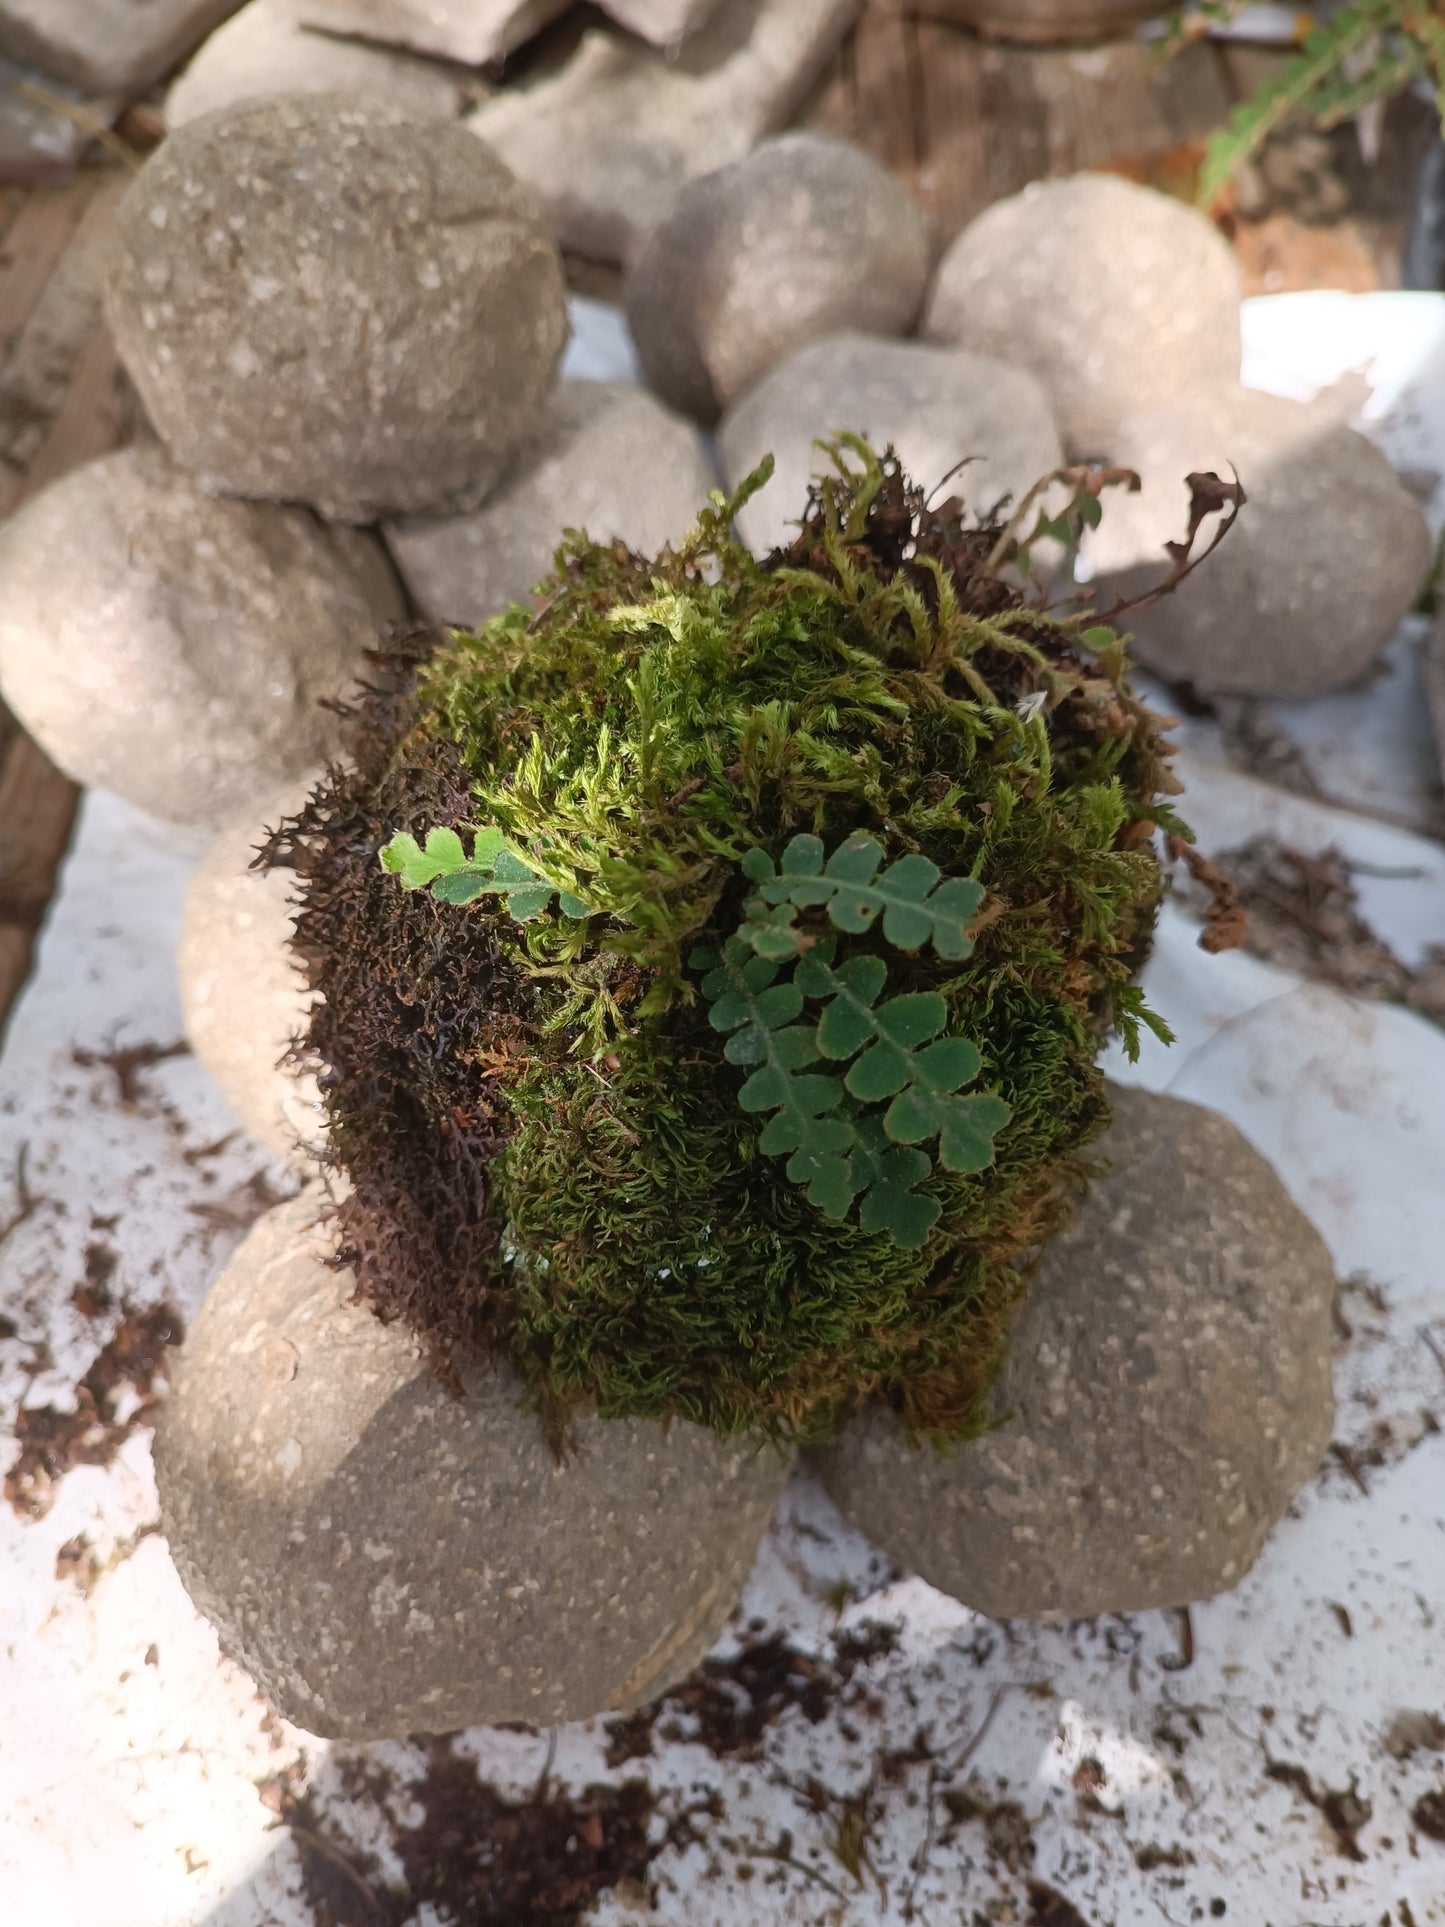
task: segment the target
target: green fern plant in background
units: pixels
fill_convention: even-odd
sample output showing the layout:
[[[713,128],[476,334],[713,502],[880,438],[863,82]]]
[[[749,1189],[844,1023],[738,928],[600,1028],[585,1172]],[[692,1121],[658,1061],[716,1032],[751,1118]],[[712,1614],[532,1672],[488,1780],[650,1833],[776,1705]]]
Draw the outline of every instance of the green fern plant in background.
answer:
[[[1445,17],[1417,0],[1353,0],[1310,29],[1295,56],[1273,80],[1240,105],[1210,141],[1198,183],[1198,199],[1211,207],[1238,169],[1292,116],[1302,116],[1325,130],[1351,120],[1376,103],[1397,95],[1425,75],[1436,89],[1437,109],[1445,126]],[[1214,4],[1186,8],[1173,17],[1172,45],[1184,44],[1199,27],[1225,23],[1243,11],[1246,0],[1214,0]]]

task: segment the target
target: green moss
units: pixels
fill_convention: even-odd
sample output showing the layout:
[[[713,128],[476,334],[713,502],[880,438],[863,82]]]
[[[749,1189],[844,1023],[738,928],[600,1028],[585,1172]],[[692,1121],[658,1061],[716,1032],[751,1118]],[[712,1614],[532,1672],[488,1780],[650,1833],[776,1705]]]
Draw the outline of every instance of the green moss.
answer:
[[[357,773],[335,779],[277,846],[304,878],[298,945],[327,1001],[309,1042],[323,1069],[337,1157],[355,1181],[342,1240],[373,1303],[408,1317],[454,1360],[471,1345],[506,1347],[557,1415],[585,1401],[610,1414],[684,1415],[725,1431],[757,1426],[801,1439],[828,1437],[862,1397],[888,1396],[917,1430],[945,1440],[975,1430],[1029,1255],[1068,1207],[1078,1154],[1108,1119],[1096,1052],[1112,1020],[1138,1021],[1130,973],[1147,943],[1161,886],[1146,834],[1171,789],[1157,721],[1128,694],[1118,645],[1030,606],[990,563],[998,531],[965,529],[958,502],[931,510],[897,471],[857,444],[813,495],[793,547],[759,565],[727,536],[735,504],[711,508],[679,552],[648,560],[570,536],[537,606],[442,640],[405,698],[365,710]],[[776,854],[800,830],[834,844],[858,829],[985,888],[967,961],[889,950],[889,991],[936,991],[984,1059],[978,1082],[1011,1107],[990,1169],[966,1176],[935,1169],[924,1186],[942,1213],[921,1251],[822,1215],[757,1146],[763,1120],[744,1112],[688,957],[735,929],[749,886],[738,865],[755,844]],[[533,871],[597,912],[516,922],[495,894],[456,908],[403,892],[375,861],[388,834],[437,826],[499,828]],[[883,947],[873,932],[845,940],[839,953]]]

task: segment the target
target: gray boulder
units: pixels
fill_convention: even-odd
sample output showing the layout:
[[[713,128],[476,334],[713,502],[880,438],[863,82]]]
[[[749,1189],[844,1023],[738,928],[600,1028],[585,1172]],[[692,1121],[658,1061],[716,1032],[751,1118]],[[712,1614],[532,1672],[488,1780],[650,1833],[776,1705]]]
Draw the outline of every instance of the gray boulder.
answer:
[[[602,9],[621,26],[656,45],[666,47],[675,45],[707,22],[718,9],[721,0],[601,0]]]
[[[1036,480],[1058,466],[1063,456],[1047,401],[1039,384],[1023,369],[923,343],[884,341],[858,335],[841,335],[808,345],[782,363],[725,414],[718,439],[725,482],[732,489],[770,452],[776,459],[774,479],[741,512],[737,525],[744,540],[759,555],[792,538],[812,473],[827,461],[812,444],[844,430],[863,434],[880,451],[891,442],[910,476],[930,489],[966,458],[969,464],[946,488],[980,509],[1008,494],[1017,501]]]
[[[284,1065],[289,1046],[304,1030],[313,1001],[291,951],[293,877],[286,871],[261,872],[250,866],[265,831],[304,805],[314,781],[309,776],[274,796],[263,809],[221,833],[198,867],[187,895],[177,956],[177,972],[186,1037],[253,1139],[301,1166],[309,1166],[324,1140],[324,1116],[315,1077]]]
[[[170,130],[243,100],[274,93],[311,93],[351,90],[378,94],[420,116],[455,119],[473,90],[469,84],[465,97],[455,72],[396,50],[307,30],[299,17],[304,0],[252,0],[207,40],[167,94],[164,113]]]
[[[564,247],[590,259],[631,262],[647,232],[669,214],[684,183],[742,157],[787,122],[861,10],[863,0],[724,0],[705,25],[670,53],[607,29],[590,29],[560,62],[545,65],[480,108],[469,123],[537,193]]]
[[[87,0],[0,0],[0,54],[34,65],[64,81],[102,95],[138,96],[185,58],[238,6],[239,0]]]
[[[1139,656],[1164,676],[1189,680],[1203,691],[1250,696],[1311,696],[1354,681],[1369,670],[1418,596],[1433,558],[1431,538],[1422,510],[1375,447],[1324,409],[1235,387],[1190,389],[1168,403],[1121,420],[1110,447],[1111,457],[1139,472],[1145,486],[1135,497],[1111,490],[1101,526],[1084,545],[1098,607],[1139,592],[1167,573],[1164,543],[1185,533],[1189,495],[1184,478],[1193,471],[1237,472],[1249,498],[1234,527],[1216,552],[1172,594],[1129,618]]]
[[[304,510],[212,498],[155,446],[136,446],[72,470],[0,526],[0,683],[5,699],[57,764],[78,782],[110,789],[158,816],[186,824],[218,827],[255,813],[275,790],[337,752],[340,723],[322,704],[351,690],[383,626],[405,613],[402,598],[379,542],[361,531],[328,529]]]
[[[716,481],[696,430],[630,383],[563,382],[543,434],[523,452],[493,497],[468,516],[389,523],[384,532],[393,558],[416,604],[433,620],[474,626],[513,603],[526,601],[533,587],[548,573],[565,528],[583,529],[596,540],[620,539],[639,553],[649,555],[686,535]]]
[[[178,129],[146,164],[121,204],[105,305],[118,350],[163,441],[213,489],[246,496],[306,502],[334,520],[367,521],[386,513],[443,512],[477,506],[536,422],[553,388],[568,329],[561,264],[529,195],[468,130],[364,94],[327,93],[250,99]]]
[[[912,330],[932,262],[929,223],[890,174],[854,145],[806,134],[790,134],[762,144],[751,156],[684,186],[669,217],[649,236],[630,276],[626,296],[628,320],[648,382],[670,404],[707,423],[793,351],[809,342],[847,330],[892,337]]]
[[[1015,1324],[1010,1355],[995,1395],[1000,1428],[948,1456],[909,1447],[891,1413],[869,1413],[836,1445],[813,1455],[826,1486],[847,1517],[893,1558],[965,1604],[994,1618],[1065,1619],[1186,1604],[1234,1586],[1257,1557],[1270,1529],[1318,1466],[1332,1436],[1331,1342],[1335,1278],[1325,1246],[1262,1157],[1220,1116],[1173,1098],[1114,1089],[1115,1124],[1097,1149],[1113,1166],[1094,1186],[1073,1223],[1047,1246]]]
[[[380,43],[405,46],[473,67],[504,58],[563,12],[571,0],[299,0],[306,24]]]
[[[1037,183],[989,207],[966,227],[941,260],[924,319],[926,337],[1027,367],[1045,387],[1071,458],[1116,458],[1114,430],[1122,416],[1169,399],[1184,385],[1237,382],[1241,358],[1239,269],[1230,248],[1206,217],[1177,200],[1115,177],[1085,173]]]
[[[320,1203],[314,1192],[266,1214],[243,1243],[189,1330],[156,1438],[163,1525],[182,1581],[223,1642],[285,1717],[319,1735],[360,1741],[512,1720],[549,1724],[643,1704],[689,1672],[726,1625],[789,1469],[782,1454],[687,1425],[587,1418],[577,1426],[575,1453],[558,1459],[509,1368],[472,1374],[462,1401],[442,1386],[406,1330],[348,1302],[353,1281],[323,1265],[330,1242],[314,1227]]]

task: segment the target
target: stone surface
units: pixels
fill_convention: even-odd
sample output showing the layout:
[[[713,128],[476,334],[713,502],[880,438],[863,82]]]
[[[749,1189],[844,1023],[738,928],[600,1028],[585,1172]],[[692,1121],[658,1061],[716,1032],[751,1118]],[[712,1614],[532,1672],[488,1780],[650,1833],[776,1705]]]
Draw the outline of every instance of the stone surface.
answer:
[[[402,600],[380,545],[367,533],[325,528],[304,510],[216,499],[154,447],[133,447],[82,466],[43,491],[0,527],[0,683],[5,699],[59,766],[80,783],[112,789],[142,808],[174,821],[219,827],[257,809],[272,792],[337,751],[340,724],[321,704],[350,690],[380,627],[403,614]]]
[[[1187,679],[1204,692],[1279,697],[1314,695],[1348,683],[1368,672],[1417,598],[1433,558],[1430,535],[1422,510],[1374,446],[1321,408],[1249,390],[1204,388],[1120,421],[1110,455],[1141,474],[1145,488],[1135,497],[1111,490],[1101,527],[1084,546],[1099,607],[1158,582],[1169,568],[1163,544],[1185,534],[1189,472],[1237,470],[1249,500],[1220,548],[1176,592],[1127,619],[1141,657],[1164,676]]]
[[[987,1616],[1064,1619],[1187,1604],[1231,1587],[1248,1571],[1275,1522],[1319,1464],[1332,1436],[1331,1346],[1335,1276],[1322,1239],[1292,1202],[1270,1166],[1224,1118],[1170,1097],[1114,1088],[1115,1124],[1095,1152],[1112,1161],[1069,1227],[1048,1245],[1014,1327],[1011,1352],[994,1397],[1002,1426],[949,1457],[909,1448],[891,1414],[869,1414],[815,1460],[829,1491],[851,1521],[903,1566]]]
[[[34,65],[70,84],[104,94],[138,95],[170,71],[240,4],[240,0],[0,0],[0,54]]]
[[[561,265],[530,196],[466,129],[363,94],[330,93],[249,100],[176,130],[148,162],[121,203],[106,308],[118,349],[164,442],[215,490],[308,503],[333,519],[367,521],[385,513],[460,511],[483,500],[551,394],[568,328]]]
[[[882,336],[905,335],[916,320],[932,259],[929,223],[890,174],[855,146],[807,134],[789,134],[763,144],[751,155],[683,187],[671,215],[649,236],[629,278],[626,301],[630,326],[649,385],[674,406],[708,423],[790,353],[809,342],[846,330]]]
[[[1036,183],[980,213],[942,256],[922,329],[929,338],[1026,366],[1045,385],[1070,457],[1115,459],[1114,432],[1120,419],[1195,383],[1238,381],[1241,357],[1239,272],[1230,248],[1206,218],[1178,200],[1112,176],[1084,174]]]
[[[455,72],[390,48],[307,30],[299,17],[304,0],[253,0],[209,38],[167,94],[164,113],[171,129],[242,100],[273,93],[313,93],[343,90],[374,92],[418,114],[445,119],[457,117],[471,94],[470,85],[465,93]]]
[[[474,626],[512,603],[527,601],[534,586],[549,572],[564,528],[584,529],[596,540],[619,538],[639,553],[650,555],[686,534],[716,481],[697,431],[631,383],[563,382],[544,435],[524,452],[496,492],[480,510],[465,516],[387,524],[384,533],[394,561],[421,612],[435,620]]]
[[[513,602],[526,601],[536,583],[549,572],[564,528],[580,528],[599,540],[618,538],[640,553],[651,554],[686,534],[716,481],[700,437],[692,426],[630,382],[563,382],[543,434],[524,450],[492,498],[470,515],[388,523],[383,531],[394,561],[415,602],[431,619],[475,625]]]
[[[609,261],[631,261],[647,231],[668,215],[683,184],[743,156],[787,120],[860,11],[863,0],[725,0],[706,25],[670,54],[608,29],[587,31],[561,63],[551,65],[495,96],[469,123],[538,194],[564,247],[584,256]]]
[[[325,1737],[371,1739],[520,1719],[542,1725],[644,1703],[689,1671],[725,1626],[788,1473],[782,1454],[681,1424],[587,1418],[577,1425],[575,1453],[559,1462],[509,1368],[473,1374],[463,1403],[440,1383],[405,1330],[347,1302],[353,1281],[323,1266],[329,1244],[313,1227],[320,1201],[313,1192],[264,1216],[239,1250],[189,1330],[156,1441],[163,1524],[183,1582],[234,1655],[287,1718]]]
[[[721,0],[601,0],[602,9],[623,28],[657,45],[666,47],[674,45],[705,24],[718,10]]]
[[[809,345],[783,362],[726,414],[719,430],[719,447],[725,483],[734,488],[769,451],[777,459],[774,477],[766,489],[743,508],[737,523],[745,541],[759,554],[791,538],[806,495],[808,476],[827,461],[812,444],[841,430],[863,433],[880,451],[891,442],[909,475],[931,489],[964,459],[970,463],[948,486],[972,504],[987,507],[1008,493],[1016,499],[1062,460],[1060,446],[1043,390],[1026,371],[967,354],[915,342],[887,342],[856,335],[842,335]]]
[[[283,1066],[291,1041],[303,1031],[313,998],[303,982],[289,947],[294,879],[289,871],[260,872],[250,866],[265,831],[304,805],[314,780],[310,776],[276,794],[264,807],[221,833],[198,867],[187,896],[176,964],[186,1037],[253,1139],[304,1167],[309,1163],[324,1136],[320,1097],[314,1077]]]
[[[563,12],[571,0],[299,0],[306,24],[386,44],[406,46],[474,67],[503,58]]]

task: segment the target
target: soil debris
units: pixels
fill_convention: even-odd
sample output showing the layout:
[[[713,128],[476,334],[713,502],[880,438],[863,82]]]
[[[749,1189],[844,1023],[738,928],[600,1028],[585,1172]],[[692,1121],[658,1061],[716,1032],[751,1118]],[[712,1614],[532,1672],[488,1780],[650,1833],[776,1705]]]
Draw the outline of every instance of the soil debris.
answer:
[[[1265,1769],[1266,1778],[1290,1786],[1322,1815],[1334,1835],[1338,1851],[1351,1861],[1362,1862],[1367,1858],[1358,1841],[1358,1832],[1373,1818],[1372,1802],[1360,1794],[1354,1776],[1346,1789],[1317,1788],[1309,1773],[1299,1764],[1269,1760]]]
[[[1030,1881],[1027,1890],[1030,1909],[1029,1919],[1032,1927],[1091,1927],[1089,1923],[1072,1902],[1053,1888],[1043,1883]]]
[[[835,1697],[862,1665],[895,1649],[898,1629],[890,1625],[869,1622],[836,1636],[832,1659],[815,1658],[790,1648],[781,1635],[746,1646],[729,1659],[708,1658],[687,1681],[647,1709],[609,1722],[606,1759],[609,1769],[651,1754],[654,1728],[666,1739],[689,1738],[704,1746],[717,1758],[756,1758],[764,1735],[788,1710],[797,1709],[810,1724],[819,1724],[831,1709]],[[684,1726],[677,1716],[688,1716]]]
[[[61,1478],[76,1466],[108,1466],[134,1431],[151,1423],[159,1400],[166,1351],[183,1338],[183,1321],[171,1305],[164,1303],[138,1311],[126,1309],[114,1334],[75,1387],[75,1410],[65,1411],[50,1405],[21,1409],[16,1416],[14,1434],[20,1452],[4,1478],[3,1495],[19,1517],[32,1520],[43,1518],[52,1507]],[[137,1395],[135,1407],[124,1420],[116,1417],[113,1409],[119,1394],[129,1389]]]
[[[153,1042],[123,1047],[114,1046],[106,1051],[100,1052],[78,1047],[72,1052],[74,1063],[83,1068],[104,1067],[113,1073],[117,1081],[117,1100],[122,1108],[138,1108],[145,1093],[140,1074],[162,1062],[191,1053],[191,1047],[185,1039],[179,1039],[164,1045]]]
[[[297,1795],[282,1775],[262,1783],[261,1796],[289,1829],[301,1861],[306,1893],[317,1927],[406,1927],[422,1903],[449,1927],[571,1927],[599,1895],[629,1882],[645,1887],[648,1868],[670,1836],[649,1840],[655,1797],[645,1781],[589,1787],[577,1795],[550,1787],[521,1802],[507,1800],[479,1779],[475,1760],[454,1751],[449,1737],[422,1741],[427,1758],[425,1777],[405,1790],[425,1811],[419,1826],[392,1828],[391,1844],[404,1872],[400,1888],[383,1877],[369,1854],[338,1842],[309,1794]],[[362,1790],[377,1797],[383,1790],[364,1783]]]
[[[1433,1840],[1445,1843],[1445,1786],[1439,1790],[1426,1794],[1416,1801],[1411,1813],[1412,1820],[1417,1830]]]
[[[1313,856],[1299,852],[1266,835],[1215,856],[1213,871],[1230,888],[1247,924],[1242,936],[1244,947],[1264,960],[1331,985],[1350,995],[1403,1004],[1445,1025],[1445,950],[1435,947],[1420,966],[1412,968],[1397,957],[1360,914],[1351,863],[1334,847]],[[1178,890],[1182,901],[1204,909],[1207,939],[1220,902],[1215,878],[1201,875],[1198,857],[1185,857],[1193,878],[1209,887],[1209,897],[1187,883]]]
[[[1435,1714],[1416,1710],[1400,1710],[1394,1716],[1383,1737],[1383,1745],[1392,1758],[1404,1762],[1418,1751],[1445,1752],[1445,1720]]]

